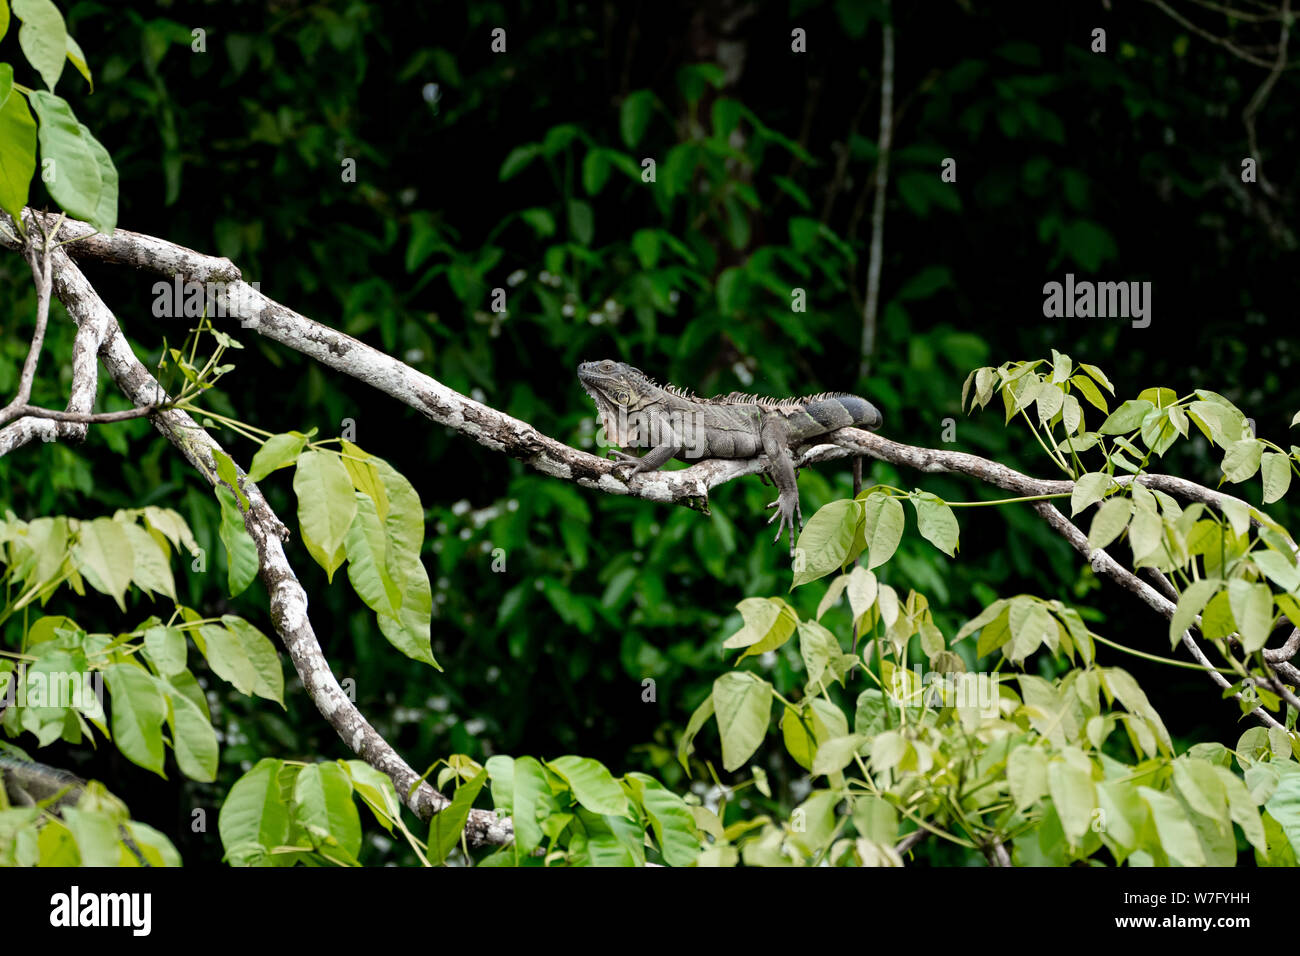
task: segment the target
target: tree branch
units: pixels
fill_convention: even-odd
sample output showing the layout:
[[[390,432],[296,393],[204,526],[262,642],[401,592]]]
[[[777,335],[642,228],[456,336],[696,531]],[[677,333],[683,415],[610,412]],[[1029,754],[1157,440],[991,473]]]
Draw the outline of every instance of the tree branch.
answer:
[[[709,459],[679,471],[642,473],[625,483],[612,473],[613,464],[542,434],[533,426],[473,400],[348,335],[315,322],[274,301],[244,282],[238,269],[228,260],[209,257],[159,239],[118,229],[111,237],[100,235],[83,222],[65,221],[59,235],[77,242],[67,247],[73,254],[194,280],[224,283],[219,302],[242,325],[388,394],[429,418],[542,473],[602,491],[668,503],[702,503],[706,511],[709,490],[741,476],[764,473],[768,464],[764,458],[737,460]],[[959,473],[1025,497],[1071,493],[1074,481],[1036,479],[1000,463],[968,453],[906,445],[857,428],[843,428],[797,449],[797,467],[861,454],[926,473]],[[1135,480],[1145,486],[1222,509],[1226,503],[1242,500],[1182,478],[1159,474],[1116,477],[1121,487]],[[1101,551],[1107,575],[1166,617],[1171,617],[1175,605]],[[1091,558],[1084,534],[1047,502],[1034,504],[1085,558]],[[1228,686],[1189,634],[1184,634],[1184,645],[1221,686]],[[1256,711],[1258,719],[1280,727],[1267,713]],[[164,412],[155,417],[156,422],[172,413]]]
[[[858,376],[860,380],[868,376],[874,349],[878,318],[879,292],[883,253],[885,205],[893,131],[894,37],[889,0],[884,0],[885,20],[883,25],[879,135],[872,218],[872,236],[869,253],[866,299],[864,305]]]
[[[250,504],[244,515],[245,525],[258,550],[259,574],[270,596],[270,615],[308,694],[323,716],[352,751],[392,778],[401,799],[423,821],[450,804],[450,800],[424,781],[373,728],[343,691],[330,669],[307,615],[307,596],[287,560],[281,543],[289,534],[254,483],[241,472],[238,481]],[[137,407],[148,410],[156,427],[194,466],[211,485],[218,483],[214,454],[221,446],[184,411],[158,407],[160,397],[165,399],[161,386],[134,354],[108,308],[61,248],[53,251],[55,289],[70,313],[84,324],[100,323],[106,331],[99,355],[114,381]],[[504,845],[513,838],[512,824],[489,811],[473,810],[466,828],[469,845]]]
[[[1091,550],[1084,533],[1048,501],[1033,502],[1033,506],[1052,528],[1064,537],[1096,569],[1132,593],[1167,619],[1172,619],[1177,606],[1164,597],[1121,565],[1102,549]],[[1225,690],[1232,685],[1211,663],[1197,644],[1189,631],[1184,631],[1182,641],[1213,681]],[[1260,706],[1250,712],[1260,722],[1271,727],[1285,727]],[[1243,700],[1241,693],[1233,693],[1234,699]]]

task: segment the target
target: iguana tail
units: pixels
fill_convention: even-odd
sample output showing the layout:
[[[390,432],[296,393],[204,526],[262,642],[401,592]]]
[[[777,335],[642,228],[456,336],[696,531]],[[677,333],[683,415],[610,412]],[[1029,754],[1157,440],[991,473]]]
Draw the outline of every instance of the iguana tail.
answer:
[[[69,772],[34,762],[28,762],[0,753],[0,782],[11,802],[20,806],[30,806],[56,797],[53,809],[77,804],[84,790],[84,781]]]
[[[790,437],[798,441],[806,440],[848,426],[876,429],[882,424],[883,417],[878,409],[870,402],[860,397],[846,394],[817,396],[804,405],[801,410],[789,415]]]

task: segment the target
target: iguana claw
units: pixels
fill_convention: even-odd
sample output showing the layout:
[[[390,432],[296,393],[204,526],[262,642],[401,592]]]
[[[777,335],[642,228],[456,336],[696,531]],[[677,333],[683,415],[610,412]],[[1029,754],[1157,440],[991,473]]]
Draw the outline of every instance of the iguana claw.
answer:
[[[606,458],[615,462],[611,470],[620,480],[626,482],[630,476],[627,472],[635,467],[639,460],[638,456],[619,450],[611,450],[606,454]]]
[[[773,508],[779,509],[768,519],[768,525],[779,518],[778,529],[773,543],[777,543],[788,526],[789,532],[791,557],[794,556],[797,533],[802,529],[802,517],[798,493],[788,495],[783,493],[778,499],[766,506],[769,510]]]

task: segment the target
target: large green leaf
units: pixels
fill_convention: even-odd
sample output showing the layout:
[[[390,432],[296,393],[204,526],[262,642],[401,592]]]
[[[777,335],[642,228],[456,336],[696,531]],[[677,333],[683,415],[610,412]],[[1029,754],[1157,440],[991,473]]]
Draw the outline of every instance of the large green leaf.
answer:
[[[134,561],[130,539],[122,523],[106,518],[99,518],[80,524],[74,553],[78,570],[95,589],[113,598],[125,613],[124,595],[132,580]]]
[[[291,823],[290,812],[281,795],[279,776],[284,761],[264,757],[232,786],[220,810],[218,824],[219,833],[227,855],[240,862],[251,849],[261,848],[267,850],[280,846],[288,839]]]
[[[723,763],[726,770],[733,771],[742,766],[757,749],[768,729],[772,696],[772,688],[768,683],[748,672],[734,671],[722,675],[714,681],[713,698],[722,745]]]
[[[192,779],[205,782],[215,781],[218,766],[219,749],[214,729],[207,715],[186,693],[162,681],[162,686],[170,706],[168,719],[177,763],[183,774]]]
[[[465,826],[473,803],[487,781],[489,775],[487,770],[482,770],[471,780],[459,786],[450,805],[433,816],[430,822],[429,839],[429,860],[441,864],[456,845]]]
[[[247,530],[244,518],[235,500],[234,494],[224,485],[216,485],[215,492],[220,505],[221,521],[218,531],[227,555],[227,585],[231,597],[235,597],[244,591],[256,577],[260,566],[260,561],[256,545]]]
[[[293,484],[298,500],[298,517],[304,543],[312,556],[326,571],[329,580],[345,558],[344,541],[355,516],[357,505],[350,477],[337,454],[308,449],[298,456]]]
[[[152,675],[142,668],[133,664],[114,664],[106,669],[105,676],[111,695],[111,725],[114,742],[123,755],[138,765],[162,775],[164,751],[161,729],[167,713],[166,702]]]
[[[27,60],[42,77],[49,89],[53,90],[60,76],[66,55],[68,38],[64,19],[57,6],[50,0],[12,0],[12,12],[23,24],[19,32],[19,44]]]
[[[289,432],[270,436],[253,456],[248,473],[248,479],[258,482],[276,470],[294,464],[302,450],[306,441],[306,436],[297,432]]]
[[[637,772],[627,773],[626,778],[638,789],[640,801],[648,819],[665,862],[673,866],[686,866],[696,861],[701,848],[700,841],[695,835],[696,830],[691,812],[681,797],[669,790],[651,776]]]
[[[923,537],[950,557],[954,557],[959,545],[959,526],[952,509],[940,498],[930,493],[917,491],[909,497],[916,511],[919,530]]]
[[[25,98],[20,94],[10,94],[0,109],[0,207],[17,221],[28,200],[30,186],[36,167],[37,128]]]
[[[82,131],[82,127],[65,101],[52,93],[38,90],[29,93],[29,100],[39,119],[38,137],[41,151],[43,173],[42,179],[51,195],[70,216],[88,221],[100,228],[96,221],[105,187],[99,157]]]
[[[314,844],[322,848],[322,854],[328,857],[335,852],[334,843],[345,852],[348,861],[354,861],[361,848],[362,835],[357,807],[352,797],[351,777],[335,763],[311,763],[300,770],[294,785],[293,810],[296,821],[307,830]]]
[[[249,623],[231,614],[222,617],[223,625],[207,624],[199,628],[200,647],[214,672],[244,694],[255,695],[283,704],[283,673],[277,652],[269,639]]]
[[[432,590],[427,572],[420,558],[424,534],[424,512],[417,493],[409,481],[382,459],[370,458],[367,463],[374,465],[388,502],[388,511],[384,524],[391,551],[389,570],[401,593],[401,604],[398,618],[380,615],[378,619],[381,631],[390,643],[409,657],[441,669],[431,651]]]
[[[591,758],[572,756],[562,756],[547,762],[547,766],[566,780],[575,798],[583,806],[597,814],[624,815],[628,810],[626,796],[616,780],[602,764]]]
[[[841,568],[848,557],[860,519],[859,504],[855,501],[846,499],[831,502],[821,508],[812,516],[799,535],[796,554],[797,558],[793,579],[795,586],[815,580]]]
[[[357,513],[345,540],[348,563],[348,577],[354,588],[365,604],[377,613],[397,619],[400,613],[402,595],[390,569],[391,549],[386,531],[377,513],[375,504],[368,495],[356,491]]]

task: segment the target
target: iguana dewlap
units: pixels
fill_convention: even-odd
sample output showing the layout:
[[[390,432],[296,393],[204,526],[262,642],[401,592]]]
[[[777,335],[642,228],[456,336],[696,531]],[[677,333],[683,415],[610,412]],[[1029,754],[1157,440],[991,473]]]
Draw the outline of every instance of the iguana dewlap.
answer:
[[[707,458],[744,459],[767,456],[767,470],[779,492],[778,499],[769,506],[778,509],[768,523],[779,518],[776,541],[788,527],[792,555],[797,531],[803,526],[792,450],[809,440],[847,426],[879,428],[882,415],[867,399],[835,392],[781,400],[738,393],[702,399],[674,386],[659,386],[640,371],[624,363],[607,360],[579,364],[579,381],[595,402],[608,436],[621,447],[647,450],[641,458],[622,451],[611,451],[609,456],[619,459],[615,469],[627,469],[626,477],[659,469],[671,459],[695,462]]]

